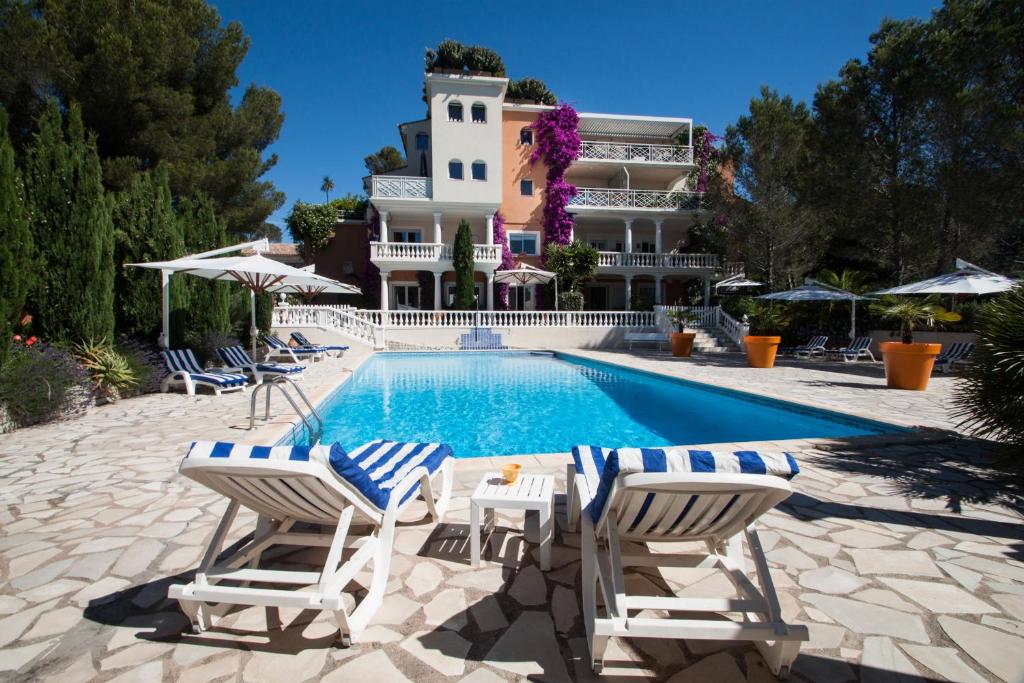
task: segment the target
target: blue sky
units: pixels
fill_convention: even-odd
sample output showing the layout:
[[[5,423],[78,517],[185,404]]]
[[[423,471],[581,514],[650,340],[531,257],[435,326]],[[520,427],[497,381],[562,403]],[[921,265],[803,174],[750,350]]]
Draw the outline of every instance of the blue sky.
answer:
[[[272,148],[280,160],[267,177],[287,196],[284,206],[269,219],[280,226],[295,200],[323,201],[320,184],[325,173],[335,180],[337,194],[361,192],[362,158],[386,144],[398,146],[397,124],[424,116],[421,94],[423,50],[447,37],[492,48],[502,55],[511,78],[531,76],[543,79],[558,96],[581,111],[690,117],[719,133],[745,111],[762,84],[809,102],[819,82],[833,78],[847,59],[865,56],[871,35],[883,17],[927,17],[940,0],[835,0],[698,2],[570,2],[522,0],[512,3],[435,0],[407,2],[236,0],[212,0],[224,19],[240,21],[251,40],[250,52],[239,70],[240,85],[255,83],[271,87],[282,95],[285,122],[279,139]]]

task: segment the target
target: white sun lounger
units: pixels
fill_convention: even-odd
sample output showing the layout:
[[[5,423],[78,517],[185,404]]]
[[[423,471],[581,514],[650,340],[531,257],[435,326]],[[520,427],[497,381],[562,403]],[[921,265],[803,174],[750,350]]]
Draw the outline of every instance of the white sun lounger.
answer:
[[[593,668],[600,674],[609,637],[753,641],[774,674],[786,676],[803,642],[809,638],[807,627],[785,624],[764,553],[753,525],[756,519],[792,494],[787,478],[799,471],[790,454],[745,452],[723,453],[682,449],[605,449],[581,446],[574,449],[568,485],[570,521],[574,510],[581,521],[583,615]],[[627,566],[718,568],[736,588],[733,595],[720,597],[628,595],[623,571]],[[708,552],[624,553],[622,541],[645,544],[704,541]],[[749,579],[743,548],[745,538],[749,547],[758,586]],[[638,616],[638,612],[664,610],[671,616]],[[601,590],[604,610],[598,610],[597,590]]]
[[[340,629],[341,644],[347,646],[360,634],[380,606],[388,579],[397,516],[420,493],[434,522],[440,521],[449,503],[452,488],[453,462],[451,448],[444,444],[405,443],[373,441],[347,453],[338,445],[268,447],[216,442],[195,442],[179,467],[182,474],[231,499],[191,583],[169,587],[168,597],[177,600],[197,632],[213,626],[213,620],[237,604],[332,611]],[[262,555],[274,545],[327,548],[322,571],[290,571],[258,568]],[[256,529],[233,550],[219,560],[238,509],[243,506],[260,514]],[[350,611],[343,600],[343,590],[369,564],[373,570],[365,597]],[[302,523],[332,527],[325,533],[295,528]],[[433,481],[440,474],[440,494],[435,499]],[[278,583],[292,589],[271,587]]]
[[[326,350],[319,347],[291,347],[275,335],[264,334],[262,337],[267,346],[267,361],[277,359],[299,363],[300,357],[315,361],[322,360],[326,357]]]
[[[305,366],[293,364],[284,365],[276,362],[256,363],[249,355],[242,346],[218,347],[217,353],[226,365],[223,371],[252,375],[255,385],[262,384],[265,377],[287,376],[295,380],[302,379]]]
[[[933,370],[937,370],[943,373],[946,373],[954,369],[955,365],[959,363],[966,364],[970,362],[969,358],[974,351],[975,347],[975,343],[971,342],[957,342],[943,349],[935,361]]]
[[[161,392],[167,392],[171,386],[183,386],[188,395],[195,395],[197,386],[206,386],[211,388],[218,397],[225,391],[244,390],[249,380],[244,374],[230,373],[217,368],[203,369],[190,349],[162,351],[161,355],[168,374],[161,384]]]

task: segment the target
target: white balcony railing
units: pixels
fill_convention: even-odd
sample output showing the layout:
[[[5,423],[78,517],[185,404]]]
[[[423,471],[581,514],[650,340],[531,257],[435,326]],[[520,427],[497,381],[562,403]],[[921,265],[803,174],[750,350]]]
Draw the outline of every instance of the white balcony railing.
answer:
[[[427,243],[381,242],[371,242],[371,256],[374,261],[388,261],[431,262],[449,261],[453,260],[453,247],[449,244]],[[476,244],[474,248],[474,262],[501,262],[501,245]]]
[[[639,268],[659,268],[703,270],[718,270],[719,261],[718,254],[695,253],[691,254],[665,253],[645,253],[599,252],[598,257],[598,267]]]
[[[432,198],[432,183],[431,178],[402,176],[372,175],[372,198],[427,199]]]
[[[590,141],[581,141],[579,159],[586,160],[663,163],[676,164],[693,164],[693,148],[688,146],[624,143]]]
[[[570,199],[569,206],[580,208],[637,209],[656,210],[697,210],[703,208],[703,194],[698,192],[608,188],[596,188],[578,187],[576,195]]]
[[[639,328],[652,327],[655,323],[655,313],[648,311],[458,311],[405,310],[395,311],[359,310],[354,314],[371,325],[389,328],[454,328],[484,326],[501,328],[524,327],[618,327]]]

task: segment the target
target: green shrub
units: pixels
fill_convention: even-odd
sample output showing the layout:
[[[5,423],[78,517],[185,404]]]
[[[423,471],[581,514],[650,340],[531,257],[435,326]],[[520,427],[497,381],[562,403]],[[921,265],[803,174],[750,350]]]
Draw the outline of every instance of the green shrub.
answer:
[[[505,77],[505,66],[501,57],[494,51],[488,48],[481,46],[470,46],[464,49],[464,59],[466,68],[472,71],[477,71],[486,72],[498,77]]]
[[[557,97],[547,86],[543,80],[532,78],[524,78],[513,81],[510,81],[507,87],[506,95],[506,99],[521,100],[552,106],[557,105]]]
[[[978,309],[977,344],[963,381],[956,385],[954,417],[960,420],[959,426],[972,434],[1001,441],[1017,446],[1024,446],[1024,285],[1018,285],[1011,290]]]
[[[0,404],[6,409],[8,420],[18,427],[64,418],[80,412],[94,402],[87,371],[78,363],[72,353],[48,344],[15,341],[11,346],[4,364],[0,368]]]
[[[471,229],[467,221],[462,220],[459,224],[453,248],[453,266],[456,280],[454,308],[458,310],[472,310],[477,308],[477,303],[475,298],[474,251],[475,251]]]
[[[435,54],[435,60],[433,66],[437,68],[462,70],[465,66],[465,48],[460,42],[450,39],[445,39],[438,44]]]
[[[761,301],[752,301],[747,307],[746,315],[750,328],[749,334],[755,336],[779,336],[790,323],[790,318],[786,312],[781,306],[765,303]]]
[[[559,296],[561,310],[570,311],[578,311],[583,310],[584,302],[584,296],[579,291],[570,291],[562,292]]]

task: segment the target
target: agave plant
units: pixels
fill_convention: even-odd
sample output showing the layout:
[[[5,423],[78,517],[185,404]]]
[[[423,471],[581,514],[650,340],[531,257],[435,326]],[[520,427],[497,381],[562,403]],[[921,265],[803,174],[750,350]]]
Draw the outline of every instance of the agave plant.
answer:
[[[934,295],[924,299],[907,297],[899,297],[889,295],[870,305],[871,312],[884,319],[892,321],[896,326],[892,335],[900,334],[903,344],[913,344],[913,333],[916,328],[925,327],[933,328],[945,323],[957,322],[962,319],[960,314],[948,311],[938,304],[938,296]]]
[[[74,345],[74,352],[82,366],[88,371],[98,397],[110,401],[116,400],[120,395],[121,390],[129,388],[138,383],[138,378],[129,361],[105,340],[94,341],[90,340]]]
[[[960,420],[959,426],[972,434],[1024,447],[1024,285],[1017,285],[1013,289],[980,308],[977,320],[977,345],[963,381],[957,384],[954,397],[955,402],[954,417]]]

